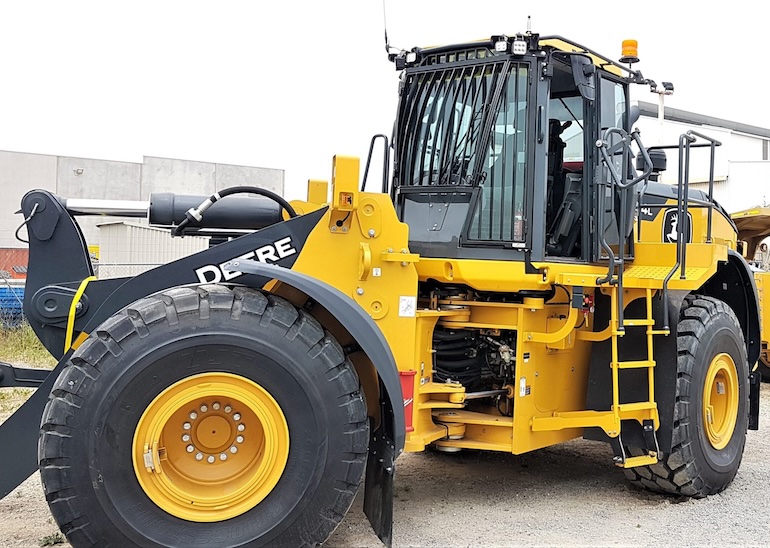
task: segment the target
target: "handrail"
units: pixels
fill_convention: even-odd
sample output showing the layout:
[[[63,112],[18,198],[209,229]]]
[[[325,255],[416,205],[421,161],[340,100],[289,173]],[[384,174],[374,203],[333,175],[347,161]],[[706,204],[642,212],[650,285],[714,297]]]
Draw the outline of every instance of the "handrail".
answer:
[[[624,309],[623,296],[623,282],[625,251],[631,220],[626,218],[627,214],[629,196],[637,184],[648,179],[653,167],[650,157],[642,143],[637,129],[630,133],[619,127],[605,129],[603,137],[595,143],[610,176],[608,182],[599,182],[600,187],[610,187],[610,214],[615,215],[614,198],[615,188],[619,189],[620,211],[618,222],[618,241],[619,253],[617,259],[606,239],[604,231],[604,221],[606,192],[597,192],[597,219],[598,225],[596,230],[601,248],[607,253],[609,261],[607,277],[596,279],[598,285],[608,283],[618,285],[618,298],[617,304],[619,322],[618,331],[624,331],[623,322]],[[628,178],[629,169],[630,147],[632,142],[636,143],[643,157],[645,166],[640,175]],[[621,170],[619,174],[611,157],[619,152],[622,153]],[[621,138],[610,147],[609,143],[613,135],[617,135]],[[613,278],[617,266],[617,279]]]
[[[712,242],[712,220],[714,204],[713,194],[715,159],[715,146],[721,146],[721,142],[693,130],[690,130],[679,137],[679,162],[677,192],[677,219],[678,225],[677,236],[676,263],[663,280],[662,295],[662,304],[664,312],[664,329],[669,329],[668,304],[668,283],[678,269],[680,273],[680,279],[686,279],[686,259],[687,245],[691,229],[689,218],[689,209],[690,205],[689,186],[690,148],[703,145],[692,145],[699,138],[706,140],[710,143],[710,167],[708,200],[691,199],[695,204],[708,208],[707,232],[706,237],[707,244]]]
[[[383,166],[383,170],[382,193],[388,193],[389,152],[389,144],[388,137],[383,134],[377,134],[372,137],[369,150],[365,169],[361,187],[361,192],[365,191],[370,165],[374,148],[375,141],[379,138],[383,139],[384,143]]]

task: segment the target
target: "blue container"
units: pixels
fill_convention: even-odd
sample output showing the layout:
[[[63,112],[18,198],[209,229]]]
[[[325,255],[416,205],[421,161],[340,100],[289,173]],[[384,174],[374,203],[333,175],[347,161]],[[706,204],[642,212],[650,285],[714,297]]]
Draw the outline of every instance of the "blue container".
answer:
[[[23,309],[22,305],[24,297],[24,287],[16,286],[4,286],[0,285],[0,326],[7,327],[14,327],[19,325],[23,319]]]

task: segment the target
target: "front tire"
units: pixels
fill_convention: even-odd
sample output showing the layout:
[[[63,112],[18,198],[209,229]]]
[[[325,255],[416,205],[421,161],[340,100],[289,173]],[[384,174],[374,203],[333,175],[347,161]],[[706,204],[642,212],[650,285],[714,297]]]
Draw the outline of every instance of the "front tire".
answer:
[[[40,472],[51,511],[72,546],[314,546],[325,541],[349,509],[362,476],[368,445],[367,413],[356,372],[337,342],[308,314],[280,298],[249,289],[202,286],[198,288],[178,288],[140,300],[106,321],[76,352],[56,382],[44,413],[39,449]]]
[[[733,480],[741,463],[746,437],[748,418],[749,371],[746,349],[740,325],[732,309],[720,300],[704,296],[688,296],[683,305],[678,326],[677,386],[673,421],[672,452],[664,455],[657,464],[623,470],[633,483],[655,491],[700,498],[723,491]]]

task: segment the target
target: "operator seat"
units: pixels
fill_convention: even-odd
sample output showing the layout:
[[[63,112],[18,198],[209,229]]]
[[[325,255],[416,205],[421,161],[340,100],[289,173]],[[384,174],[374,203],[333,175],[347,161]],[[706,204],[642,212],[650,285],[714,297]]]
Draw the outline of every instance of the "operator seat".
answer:
[[[551,225],[549,225],[548,238],[546,244],[546,253],[551,256],[579,256],[579,250],[577,245],[581,227],[582,211],[582,175],[574,173],[567,173],[565,177],[565,193],[561,204]]]
[[[567,121],[563,123],[557,119],[549,119],[548,169],[548,187],[546,217],[546,226],[551,226],[557,213],[557,209],[563,201],[565,190],[565,184],[563,163],[564,151],[566,144],[560,136],[571,125],[572,121]]]

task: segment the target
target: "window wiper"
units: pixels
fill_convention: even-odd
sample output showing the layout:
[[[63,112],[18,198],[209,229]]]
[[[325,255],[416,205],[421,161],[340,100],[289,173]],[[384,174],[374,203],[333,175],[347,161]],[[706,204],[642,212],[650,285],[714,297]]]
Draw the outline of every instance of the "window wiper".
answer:
[[[462,176],[467,170],[473,155],[467,156],[463,153],[470,148],[471,152],[478,135],[479,124],[483,115],[484,109],[478,109],[474,114],[469,124],[468,129],[460,138],[456,143],[451,155],[448,159],[448,166],[442,166],[442,175],[440,184],[449,185],[468,185],[467,179]]]
[[[492,129],[497,113],[499,104],[504,90],[507,84],[510,73],[510,69],[512,64],[511,60],[506,60],[503,65],[497,76],[495,87],[491,100],[486,107],[487,115],[484,126],[481,133],[481,138],[478,144],[475,164],[468,178],[472,186],[478,186],[483,180],[483,163],[486,157],[480,151],[486,151],[491,137]]]

